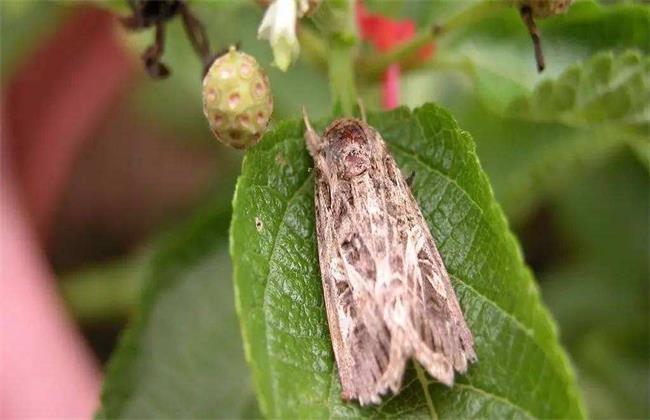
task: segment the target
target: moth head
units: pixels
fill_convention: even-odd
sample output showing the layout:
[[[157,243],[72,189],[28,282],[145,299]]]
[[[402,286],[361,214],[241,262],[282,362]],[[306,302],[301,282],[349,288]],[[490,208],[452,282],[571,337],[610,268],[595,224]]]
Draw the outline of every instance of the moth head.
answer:
[[[327,152],[336,163],[341,172],[347,179],[360,175],[370,168],[371,163],[370,150],[368,135],[361,122],[353,119],[341,119],[334,122],[327,130],[324,137],[328,140],[329,149]]]

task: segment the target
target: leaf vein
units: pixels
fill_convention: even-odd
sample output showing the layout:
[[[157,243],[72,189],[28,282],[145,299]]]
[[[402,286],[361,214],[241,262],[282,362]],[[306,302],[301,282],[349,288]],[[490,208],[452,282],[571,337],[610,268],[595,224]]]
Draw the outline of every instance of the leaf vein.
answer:
[[[426,403],[428,409],[432,419],[437,419],[439,418],[434,406],[431,396],[429,391],[428,382],[421,366],[416,362],[414,362],[414,366],[416,371],[417,377],[423,391],[425,397]]]
[[[538,418],[532,415],[529,411],[507,399],[507,398],[497,395],[483,389],[475,387],[469,384],[457,383],[453,386],[463,389],[476,393],[481,394],[489,398],[502,402],[511,407],[519,411],[528,418],[533,419]]]

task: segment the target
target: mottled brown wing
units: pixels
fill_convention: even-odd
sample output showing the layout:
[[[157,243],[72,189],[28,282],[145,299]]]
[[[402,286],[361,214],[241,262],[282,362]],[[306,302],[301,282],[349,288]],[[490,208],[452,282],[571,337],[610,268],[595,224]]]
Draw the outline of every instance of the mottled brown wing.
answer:
[[[341,200],[331,200],[329,184],[323,180],[319,180],[317,171],[316,200],[317,232],[319,244],[319,257],[329,328],[342,387],[342,398],[348,400],[357,399],[363,404],[380,402],[379,396],[376,391],[376,383],[383,373],[388,362],[387,350],[389,343],[388,331],[384,327],[379,308],[373,300],[369,271],[374,270],[374,264],[368,264],[372,260],[369,255],[364,255],[364,246],[358,243],[361,231],[343,240],[340,234],[342,229],[350,231],[354,224],[350,216],[350,209],[343,205]],[[373,314],[374,320],[369,322],[367,313]],[[342,192],[334,190],[335,195]]]
[[[388,177],[397,193],[387,194],[389,213],[394,214],[401,242],[406,244],[406,255],[405,262],[407,287],[414,299],[412,303],[420,308],[413,312],[413,321],[419,340],[425,347],[416,346],[414,357],[426,367],[431,375],[442,382],[450,384],[453,382],[453,370],[463,373],[467,371],[468,363],[477,360],[473,345],[473,337],[466,323],[446,269],[427,224],[416,201],[413,196],[407,183],[382,140],[384,151],[384,166]],[[449,373],[436,372],[430,368],[427,354],[443,355],[453,368]],[[406,211],[391,211],[400,208]]]
[[[353,176],[344,176],[332,166],[327,133],[324,139],[308,133],[307,138],[315,164],[316,192],[315,198],[320,264],[329,326],[342,387],[342,396],[346,399],[358,399],[361,404],[378,403],[381,395],[389,389],[396,393],[399,389],[407,361],[413,356],[437,379],[448,384],[453,383],[454,369],[464,373],[468,361],[474,358],[471,335],[465,324],[448,277],[430,233],[405,181],[380,136],[366,124],[352,120],[349,124],[358,124],[369,139],[367,146],[371,164],[366,170]]]

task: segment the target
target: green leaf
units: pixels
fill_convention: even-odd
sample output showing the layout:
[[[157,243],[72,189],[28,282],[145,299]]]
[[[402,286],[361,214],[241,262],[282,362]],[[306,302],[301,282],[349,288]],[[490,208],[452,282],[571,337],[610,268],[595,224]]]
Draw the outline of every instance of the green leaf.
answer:
[[[138,312],[111,359],[102,392],[100,418],[232,418],[244,416],[255,416],[255,406],[251,404],[252,393],[248,371],[245,365],[234,308],[229,259],[223,246],[229,213],[210,208],[201,212],[188,223],[172,232],[157,248]]]
[[[556,227],[565,236],[559,239],[567,249],[568,256],[563,264],[557,265],[540,277],[544,295],[561,328],[567,348],[575,360],[590,415],[594,418],[649,418],[650,404],[648,400],[650,369],[648,341],[649,337],[649,317],[648,286],[650,240],[648,236],[650,204],[647,199],[650,183],[646,169],[628,152],[618,154],[604,166],[583,176],[553,203],[554,212],[557,216]]]
[[[630,142],[630,146],[632,150],[635,154],[638,160],[645,165],[645,166],[650,172],[650,143],[644,138],[638,141],[634,142]]]
[[[628,145],[641,149],[647,148],[647,133],[650,120],[649,56],[635,51],[628,51],[620,54],[601,53],[584,62],[570,66],[555,80],[549,79],[540,83],[532,94],[514,100],[505,115],[492,110],[475,97],[468,97],[458,108],[461,121],[478,136],[477,145],[481,159],[495,188],[498,199],[513,220],[519,221],[541,200],[552,194],[561,193],[579,173],[598,166],[615,152]]]
[[[502,159],[493,172],[502,174],[505,179],[500,190],[504,204],[516,218],[522,214],[538,200],[551,193],[558,194],[580,170],[594,167],[627,144],[634,147],[647,147],[647,134],[650,123],[650,57],[633,50],[616,55],[610,52],[599,53],[585,62],[572,65],[555,80],[547,80],[539,84],[532,95],[515,100],[509,107],[509,116],[497,120],[502,132],[484,147],[492,149],[485,152],[488,156],[511,149],[503,153],[517,154],[504,169]]]
[[[561,122],[568,126],[602,125],[615,123],[622,128],[638,128],[640,135],[645,136],[650,122],[650,57],[635,51],[627,51],[617,56],[610,52],[599,53],[585,62],[572,65],[555,80],[546,80],[538,85],[532,95],[515,100],[509,107],[510,113],[520,118],[540,122]]]
[[[400,394],[386,399],[383,405],[362,409],[355,403],[343,403],[339,396],[340,386],[334,362],[326,319],[318,264],[314,222],[312,162],[304,146],[303,125],[297,121],[283,122],[246,155],[236,190],[231,231],[231,253],[234,265],[237,306],[241,321],[247,358],[252,369],[263,414],[272,418],[378,416],[434,416],[458,418],[479,417],[499,418],[512,417],[579,418],[584,414],[571,368],[559,344],[554,323],[541,303],[535,282],[522,260],[520,251],[478,162],[470,136],[459,128],[447,112],[433,105],[425,105],[412,113],[403,108],[387,113],[371,115],[369,121],[383,136],[404,173],[416,173],[412,189],[432,230],[475,338],[479,362],[449,390],[415,369],[410,369]]]

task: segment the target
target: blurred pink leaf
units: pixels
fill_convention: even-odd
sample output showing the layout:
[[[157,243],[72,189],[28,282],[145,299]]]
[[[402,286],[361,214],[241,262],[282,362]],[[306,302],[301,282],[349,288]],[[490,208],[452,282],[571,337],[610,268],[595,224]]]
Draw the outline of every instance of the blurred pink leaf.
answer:
[[[1,333],[0,360],[0,418],[44,417],[90,418],[97,405],[100,377],[96,363],[72,321],[66,314],[56,289],[55,280],[39,239],[47,234],[60,197],[66,186],[70,172],[79,151],[105,113],[125,91],[135,68],[130,57],[122,48],[114,33],[115,19],[110,13],[89,8],[73,11],[69,20],[29,58],[9,82],[3,96],[0,180],[0,264],[2,268],[0,280]]]
[[[53,211],[64,188],[73,163],[84,142],[90,139],[93,130],[116,99],[128,89],[128,82],[135,68],[133,61],[121,45],[115,34],[115,17],[108,12],[90,8],[83,8],[74,13],[58,32],[44,43],[24,64],[10,81],[4,99],[6,130],[12,140],[8,150],[15,165],[16,175],[25,196],[26,206],[34,218],[40,235],[49,231]]]

